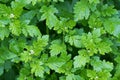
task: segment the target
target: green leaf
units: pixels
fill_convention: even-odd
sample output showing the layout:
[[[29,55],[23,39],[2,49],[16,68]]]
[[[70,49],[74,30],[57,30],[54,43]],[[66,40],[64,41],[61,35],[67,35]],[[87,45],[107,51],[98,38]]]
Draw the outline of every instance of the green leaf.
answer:
[[[30,53],[31,52],[25,51],[21,53],[20,56],[21,61],[24,61],[25,63],[31,61],[32,59],[32,57]]]
[[[41,36],[41,34],[38,28],[39,27],[37,27],[33,25],[25,25],[24,27],[23,25],[22,32],[25,36],[29,36],[28,35],[32,37],[33,37],[36,36],[34,37]]]
[[[120,59],[120,55],[118,55],[115,59],[116,62],[119,63],[120,63],[119,61]]]
[[[117,27],[116,25],[114,32],[113,30],[113,35],[117,37],[119,37],[120,35],[120,25],[118,25]]]
[[[20,17],[21,13],[22,13],[24,4],[21,3],[16,1],[13,1],[12,3],[11,1],[12,13],[15,17],[16,18]]]
[[[87,76],[91,78],[89,79],[95,80],[93,79],[97,77],[96,71],[92,70],[87,70]]]
[[[53,2],[59,2],[57,1],[64,2],[64,0],[63,0],[53,0]]]
[[[94,11],[94,13],[90,15],[89,21],[88,21],[90,29],[91,28],[101,27],[103,23],[103,20],[102,20],[100,11]]]
[[[47,62],[48,58],[48,54],[42,54],[40,60],[43,62]]]
[[[83,29],[75,29],[71,31],[68,32],[70,33],[65,36],[65,42],[67,42],[71,45],[76,47],[79,48],[83,47],[83,45],[81,41],[81,36],[83,32]]]
[[[101,13],[103,16],[111,16],[115,14],[118,14],[118,12],[115,8],[114,10],[114,6],[110,6],[106,4],[107,5],[102,6],[101,10],[102,8]]]
[[[26,46],[26,42],[24,38],[25,37],[19,37],[19,39],[18,40],[14,39],[11,39],[9,42],[9,47],[10,51],[14,52],[16,54],[20,53],[25,47]]]
[[[0,27],[0,39],[3,40],[4,40],[4,38],[9,36],[10,32],[7,27]]]
[[[91,59],[91,65],[92,65],[94,70],[98,72],[104,70],[108,71],[108,72],[112,71],[113,67],[113,64],[104,60],[102,61],[98,58],[100,57],[93,57],[95,58]]]
[[[0,56],[1,54],[0,59],[5,60],[9,59],[13,59],[18,56],[12,52],[6,47],[5,46],[6,43],[3,44],[2,42],[2,47],[0,49]]]
[[[82,38],[78,35],[74,36],[71,36],[69,40],[69,42],[72,46],[72,43],[75,47],[79,48],[82,47],[81,39]]]
[[[18,76],[17,80],[22,80],[27,78],[27,75],[31,74],[30,73],[30,69],[27,64],[27,67],[25,64],[24,67],[23,66],[20,70],[19,78]],[[30,66],[30,65],[29,64],[29,66]]]
[[[24,5],[26,5],[30,4],[32,0],[15,0],[15,2],[20,3]],[[22,6],[22,5],[21,4],[21,6]]]
[[[32,0],[32,5],[34,6],[37,2],[39,0]]]
[[[112,51],[111,46],[112,45],[111,41],[107,40],[104,40],[100,42],[97,46],[98,50],[100,53],[100,54],[105,55],[103,54],[108,53]]]
[[[55,40],[51,42],[50,50],[51,56],[55,56],[61,53],[66,53],[66,45],[60,40]]]
[[[36,36],[40,36],[40,32],[38,28],[36,26],[30,25],[32,26],[27,26],[27,31],[31,37]]]
[[[58,80],[119,80],[120,78],[120,20],[120,0],[0,0],[0,80]]]
[[[108,19],[103,22],[105,23],[103,23],[106,31],[110,34],[112,34],[118,37],[119,33],[116,35],[117,31],[115,34],[116,29],[119,28],[120,23],[120,19],[116,17],[117,18],[114,17],[112,18],[108,18]]]
[[[41,13],[43,13],[41,17],[41,20],[45,20],[46,18],[46,24],[50,30],[51,28],[52,30],[52,27],[56,26],[56,25],[58,21],[57,17],[53,14],[58,13],[58,11],[55,7],[51,5],[52,6],[46,7],[48,6],[43,6],[40,10]]]
[[[21,33],[21,28],[20,21],[18,20],[16,20],[12,23],[10,23],[9,29],[11,32],[13,34],[17,36],[19,36]]]
[[[89,32],[88,34],[83,34],[81,38],[81,41],[82,43],[88,51],[89,52],[89,56],[90,54],[91,56],[96,53],[98,52],[96,45],[97,46],[95,43],[95,42],[99,42],[101,40],[97,37],[96,39],[96,36],[94,40],[93,35],[93,34]]]
[[[74,7],[74,15],[75,13],[74,17],[75,21],[83,20],[84,19],[88,19],[88,18],[90,14],[89,5],[87,1],[86,0],[82,0],[78,2],[77,2]]]
[[[71,72],[72,66],[73,64],[71,63],[73,63],[72,60],[63,65],[58,69],[58,72],[61,73],[69,74]]]
[[[31,72],[32,74],[35,73],[36,78],[37,76],[43,78],[44,76],[44,67],[42,66],[40,61],[36,61],[33,63],[31,63],[30,67],[31,65]]]
[[[29,50],[31,51],[32,50],[35,54],[33,55],[38,55],[42,52],[41,51],[45,49],[45,48],[48,44],[49,36],[47,35],[45,35],[41,37],[38,37],[38,40],[34,42],[32,47],[34,48]]]
[[[66,0],[62,3],[56,4],[56,8],[57,8],[59,12],[58,15],[61,17],[68,19],[73,18],[73,11],[72,13],[74,4],[76,1],[77,0],[73,1],[68,1]],[[60,7],[59,8],[59,6],[60,6]]]
[[[110,72],[108,72],[104,70],[105,71],[98,72],[98,74],[97,79],[100,80],[107,80],[111,78],[111,76]]]
[[[29,24],[30,22],[36,14],[37,11],[36,10],[33,10],[29,11],[21,15],[20,20],[24,23]]]
[[[97,38],[101,36],[101,29],[99,28],[96,29],[95,27],[93,31],[92,30],[93,38]]]
[[[114,78],[117,78],[115,80],[119,79],[120,77],[120,64],[117,64],[116,69],[115,67],[116,72],[115,73]]]
[[[105,70],[98,72],[91,70],[87,70],[87,76],[88,76],[90,80],[106,80],[110,79],[111,75],[110,72],[105,71]]]
[[[5,1],[1,0],[0,1],[4,3],[10,2],[8,1],[10,0],[3,0]]]
[[[89,0],[89,3],[95,3],[96,4],[101,2],[98,0]]]
[[[83,78],[78,75],[73,74],[69,74],[68,76],[67,74],[66,80],[85,80]]]
[[[79,55],[74,57],[74,61],[73,65],[74,63],[74,68],[80,68],[85,66],[86,64],[87,63],[88,63],[90,59],[86,51],[85,50],[81,50],[77,53],[79,53]]]
[[[56,24],[57,25],[58,20],[56,16],[51,14],[46,20],[46,24],[50,30],[51,28],[52,30],[52,26],[53,28]]]
[[[46,65],[51,68],[51,69],[57,71],[55,72],[59,72],[59,70],[58,69],[64,65],[70,58],[71,56],[64,53],[60,55],[60,57],[55,56],[49,57],[49,58]]]
[[[11,11],[10,7],[9,7],[4,4],[0,4],[0,16],[3,15],[4,16],[8,16],[9,18],[9,14],[10,16]]]
[[[63,32],[63,33],[67,32],[67,34],[69,29],[74,29],[72,28],[76,25],[75,21],[66,19],[64,18],[60,18],[60,22],[59,20],[58,23],[57,23],[55,27],[54,25],[54,30],[56,30],[58,34]]]
[[[57,56],[52,56],[54,57],[50,57],[48,60],[48,63],[47,64],[51,69],[56,70],[64,64],[65,64],[64,60],[61,59],[56,57]]]

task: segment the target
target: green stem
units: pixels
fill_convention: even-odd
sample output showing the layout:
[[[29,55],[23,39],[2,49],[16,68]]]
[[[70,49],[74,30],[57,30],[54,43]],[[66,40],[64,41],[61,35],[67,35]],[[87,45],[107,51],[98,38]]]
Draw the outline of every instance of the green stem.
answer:
[[[46,32],[48,36],[49,34],[49,29],[50,28],[46,27]]]

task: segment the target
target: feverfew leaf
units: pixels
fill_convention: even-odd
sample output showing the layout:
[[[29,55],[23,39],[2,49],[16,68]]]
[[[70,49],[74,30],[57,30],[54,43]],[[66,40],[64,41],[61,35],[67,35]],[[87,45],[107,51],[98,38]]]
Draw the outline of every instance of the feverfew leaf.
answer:
[[[117,37],[119,37],[120,35],[120,25],[118,25],[117,27],[116,25],[114,32],[113,30],[113,35]]]
[[[111,76],[110,72],[105,71],[105,70],[97,72],[93,70],[87,70],[87,77],[88,75],[89,79],[94,80],[108,80]]]
[[[102,6],[101,10],[102,8],[101,13],[103,16],[111,16],[115,14],[119,14],[118,13],[117,9],[114,9],[114,6],[110,6],[106,4],[107,5]]]
[[[43,78],[44,76],[44,67],[42,66],[40,61],[36,61],[30,64],[31,68],[31,73],[33,74],[34,72],[36,77],[37,76]]]
[[[56,26],[54,26],[54,30],[58,31],[56,32],[58,33],[62,33],[63,31],[63,33],[67,32],[67,34],[69,29],[73,29],[73,28],[76,24],[74,20],[69,20],[64,18],[60,18],[60,22],[59,20]]]
[[[59,2],[57,1],[64,2],[64,0],[63,0],[51,0],[54,2]]]
[[[72,74],[70,74],[66,76],[66,80],[85,80],[83,78],[78,75]]]
[[[95,77],[95,79],[102,80],[109,80],[111,77],[111,73],[105,70],[101,71],[97,73],[99,75]]]
[[[4,17],[0,16],[0,27],[4,27],[9,25],[10,21],[9,17]]]
[[[30,4],[31,2],[31,0],[14,0],[16,1],[12,1],[11,4],[12,12],[14,13],[11,13],[15,15],[15,18],[21,17],[19,16],[22,14],[23,8],[24,6]]]
[[[94,30],[92,32],[94,38],[100,37],[101,35],[101,29],[99,28],[94,28]]]
[[[21,28],[20,21],[18,20],[16,20],[12,23],[10,23],[9,29],[11,32],[13,34],[17,36],[19,36],[21,33]]]
[[[24,5],[30,4],[32,0],[15,0],[15,1]]]
[[[27,62],[32,60],[32,55],[31,57],[30,52],[26,51],[22,52],[20,55],[20,59],[26,63]]]
[[[70,36],[69,41],[68,42],[72,45],[73,45],[78,48],[82,47],[81,38],[81,36],[77,35],[73,35],[75,36]]]
[[[98,50],[100,53],[100,54],[104,55],[104,54],[109,52],[112,51],[111,47],[112,43],[108,40],[103,40],[105,41],[101,41],[97,46]]]
[[[47,63],[48,58],[48,54],[42,54],[40,60],[41,61],[45,63],[46,61]]]
[[[93,79],[92,80],[96,77],[97,77],[96,71],[92,70],[89,70],[88,68],[87,72],[87,76],[91,78],[89,79]]]
[[[69,34],[65,36],[65,42],[68,42],[71,46],[75,46],[75,47],[79,48],[83,47],[83,45],[81,41],[81,36],[83,32],[83,29],[76,29],[69,31]]]
[[[14,13],[11,13],[15,15],[15,19],[16,18],[20,17],[21,13],[22,13],[24,4],[21,2],[17,1],[13,1],[11,2],[12,12]]]
[[[0,17],[1,15],[6,16],[10,16],[8,15],[12,12],[11,11],[10,7],[8,7],[4,4],[0,4]]]
[[[40,32],[38,28],[36,26],[30,25],[32,26],[25,26],[27,27],[27,31],[31,37],[36,36],[40,36]]]
[[[120,78],[120,64],[117,64],[116,69],[115,67],[116,72],[115,73],[114,78],[118,78],[116,80]],[[119,62],[118,61],[118,63],[119,63]]]
[[[37,2],[39,0],[32,0],[32,5],[34,6]]]
[[[94,70],[98,72],[104,70],[109,71],[107,72],[112,71],[113,67],[113,64],[104,60],[103,61],[98,58],[100,57],[93,57],[93,59],[91,59],[91,65],[93,66]]]
[[[53,56],[57,55],[61,53],[66,53],[66,45],[60,40],[55,40],[53,41],[52,42],[50,48],[50,52],[52,57]]]
[[[37,27],[33,25],[25,25],[24,27],[23,25],[22,32],[25,36],[31,35],[29,36],[34,37],[35,36],[36,37],[41,35],[40,31],[39,31],[38,27]]]
[[[63,66],[59,68],[58,71],[60,73],[62,73],[69,74],[71,70],[73,65],[73,61],[72,60],[68,62],[63,65],[61,65]]]
[[[36,10],[33,10],[29,11],[21,15],[20,19],[23,23],[28,24],[29,24],[31,20],[32,20],[35,15],[37,11]]]
[[[106,31],[110,34],[112,34],[116,36],[119,36],[117,35],[113,32],[117,30],[116,29],[120,24],[120,19],[116,17],[117,18],[113,17],[111,18],[106,19],[103,23]]]
[[[58,20],[56,16],[55,17],[55,13],[58,13],[58,11],[55,7],[51,5],[52,6],[46,7],[48,6],[43,6],[40,10],[41,13],[43,13],[41,17],[41,20],[45,20],[46,18],[46,24],[50,30],[51,28],[52,30],[52,26],[53,27],[57,24]]]
[[[0,39],[3,40],[4,40],[4,38],[9,36],[10,32],[7,27],[0,27]]]
[[[66,22],[66,26],[70,28],[70,29],[74,29],[73,28],[76,24],[76,22],[72,20],[68,20],[70,21]]]
[[[44,49],[47,45],[48,44],[49,36],[47,35],[45,35],[41,37],[38,37],[38,40],[33,43],[33,50],[35,53],[35,55],[39,55],[42,50],[44,50]]]
[[[98,28],[94,28],[94,30],[92,32],[92,37],[94,41],[94,43],[98,44],[102,39],[99,37],[105,32],[101,30],[103,29]]]
[[[89,5],[88,7],[88,2],[86,0],[82,0],[78,2],[77,2],[74,7],[74,15],[75,13],[74,17],[75,21],[83,20],[84,18],[87,19],[88,19],[88,18],[90,14]]]
[[[90,15],[90,17],[88,23],[90,28],[92,28],[101,27],[103,23],[102,21],[103,21],[101,17],[100,18],[101,14],[100,11],[94,11],[94,13]]]
[[[19,37],[19,39],[11,39],[9,42],[9,50],[15,53],[15,54],[19,54],[25,47],[26,45],[26,41],[24,37]]]
[[[86,50],[87,48],[90,53],[88,54],[92,56],[94,53],[97,53],[97,50],[95,42],[100,42],[99,41],[99,38],[98,37],[96,38],[97,37],[93,38],[93,34],[89,32],[88,34],[83,34],[81,38],[82,44],[85,46]],[[98,41],[96,41],[96,40],[97,40]]]
[[[12,59],[16,57],[17,55],[12,52],[7,48],[4,46],[8,43],[6,42],[7,43],[2,43],[2,45],[0,49],[0,54],[1,56],[0,57],[1,61],[0,62],[3,60]]]
[[[74,63],[74,68],[80,68],[86,65],[86,63],[88,63],[90,59],[88,54],[87,54],[86,50],[81,50],[77,53],[79,53],[79,55],[74,57],[74,61],[73,65]]]
[[[53,56],[49,58],[47,64],[51,69],[56,70],[64,64],[65,64],[65,61],[55,56]]]
[[[56,16],[52,14],[50,15],[49,16],[46,20],[46,24],[50,30],[51,28],[52,30],[52,26],[53,28],[56,24],[57,25],[58,20]]]
[[[51,69],[57,71],[55,72],[59,72],[59,68],[63,66],[64,64],[70,60],[71,56],[66,54],[67,53],[63,53],[59,56],[61,57],[54,56],[50,57],[49,58],[46,64],[46,65],[51,68]],[[60,73],[61,73],[61,72],[60,71]]]
[[[95,3],[96,4],[100,2],[99,0],[89,0],[89,3]]]
[[[23,65],[25,66],[21,68],[20,71],[19,78],[18,76],[17,80],[23,80],[27,78],[27,75],[31,74],[30,73],[30,68],[28,66],[30,65]]]

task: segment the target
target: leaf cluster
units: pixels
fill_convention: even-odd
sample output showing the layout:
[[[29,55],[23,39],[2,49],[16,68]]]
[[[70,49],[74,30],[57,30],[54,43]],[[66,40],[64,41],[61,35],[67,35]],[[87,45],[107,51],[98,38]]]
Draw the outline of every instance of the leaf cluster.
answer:
[[[120,76],[120,11],[120,7],[117,5],[120,4],[120,0],[62,0],[0,0],[0,80],[119,80]]]

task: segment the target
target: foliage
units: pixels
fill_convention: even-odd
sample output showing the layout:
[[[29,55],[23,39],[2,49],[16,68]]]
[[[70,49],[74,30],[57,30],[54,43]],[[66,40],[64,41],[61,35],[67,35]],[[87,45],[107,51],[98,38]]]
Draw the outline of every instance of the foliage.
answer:
[[[120,5],[120,0],[0,0],[0,80],[119,80],[120,76]]]

